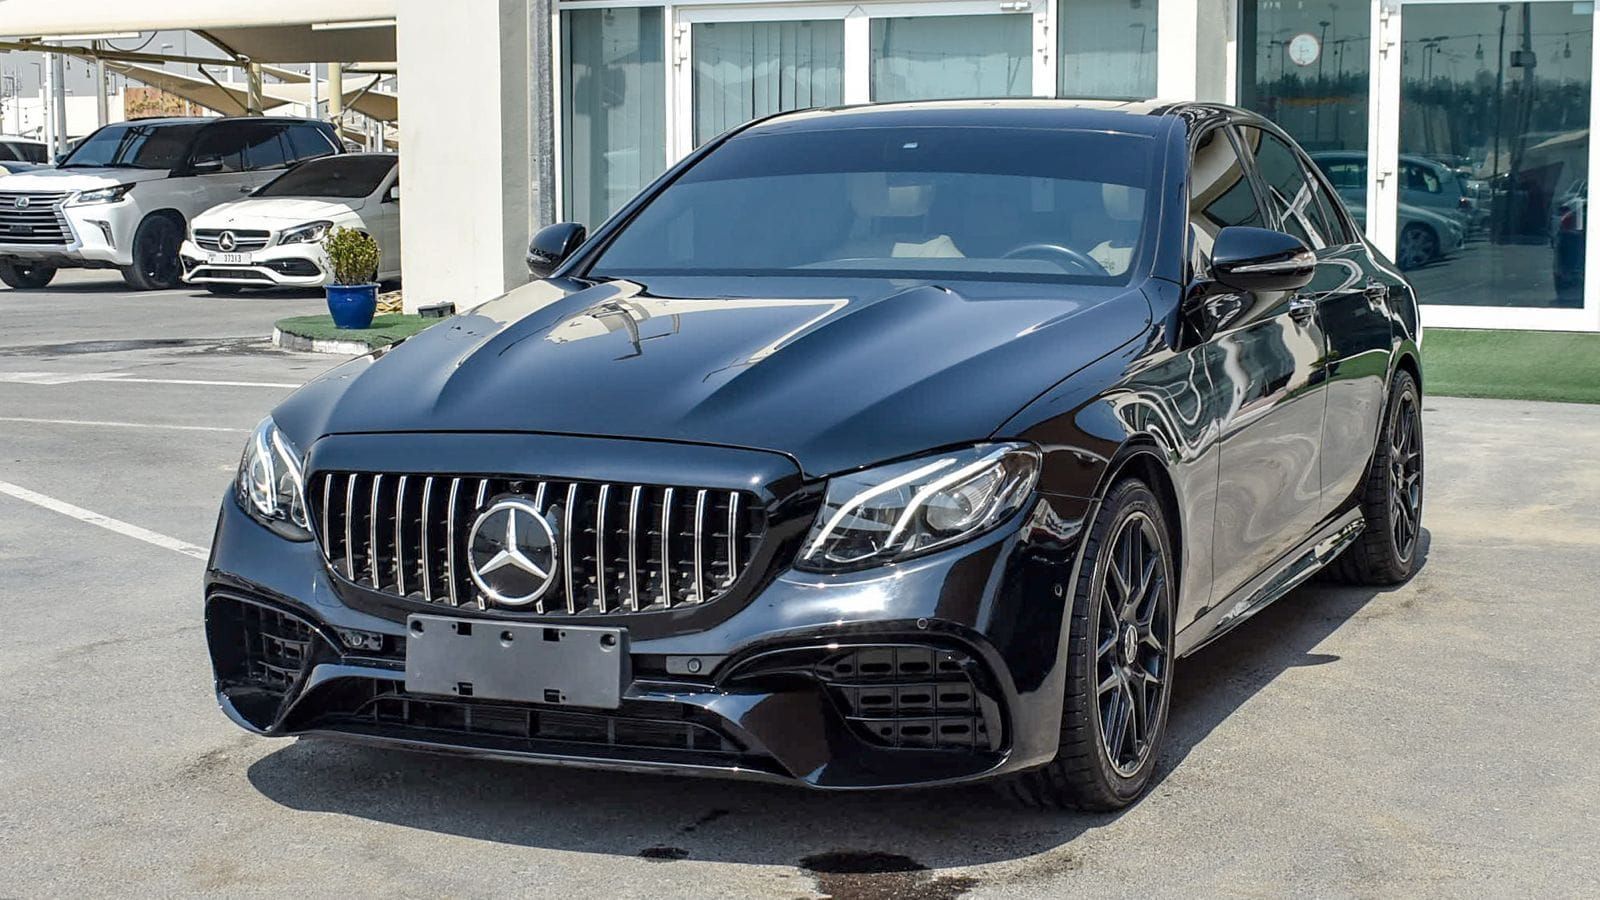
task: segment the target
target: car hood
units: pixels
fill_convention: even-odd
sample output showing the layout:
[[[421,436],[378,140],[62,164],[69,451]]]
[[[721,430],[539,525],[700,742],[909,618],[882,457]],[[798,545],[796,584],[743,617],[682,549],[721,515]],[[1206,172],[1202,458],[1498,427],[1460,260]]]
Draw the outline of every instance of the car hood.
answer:
[[[164,170],[125,168],[43,168],[36,170],[0,177],[0,190],[49,192],[80,191],[146,181],[167,177],[168,172]]]
[[[653,439],[760,449],[787,454],[810,476],[819,476],[945,446],[985,439],[1031,400],[1078,369],[1149,330],[1150,306],[1138,288],[1076,285],[805,278],[740,279],[696,277],[600,283],[536,282],[426,330],[386,353],[332,371],[279,408],[279,423],[308,450],[310,437],[336,433],[459,431],[535,432]]]
[[[354,216],[361,205],[361,199],[354,200],[284,197],[248,198],[224,203],[209,209],[194,219],[195,227],[246,227],[254,223],[265,225],[297,224],[320,220],[338,221]]]

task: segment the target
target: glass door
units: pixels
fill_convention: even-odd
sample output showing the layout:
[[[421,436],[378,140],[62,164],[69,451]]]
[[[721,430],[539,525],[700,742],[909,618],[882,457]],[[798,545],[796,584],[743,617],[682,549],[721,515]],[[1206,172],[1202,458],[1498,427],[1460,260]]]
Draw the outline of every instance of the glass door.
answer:
[[[675,18],[672,148],[680,157],[713,137],[748,120],[783,111],[821,106],[928,99],[1053,95],[1055,76],[1048,0],[983,2],[809,4],[792,6],[677,6]]]
[[[1383,0],[1379,12],[1378,78],[1374,82],[1376,148],[1368,181],[1379,226],[1370,232],[1418,289],[1427,326],[1600,330],[1600,289],[1586,278],[1586,261],[1596,247],[1587,230],[1587,180],[1594,160],[1591,133],[1594,64],[1593,3],[1553,0],[1510,3],[1486,0]]]
[[[845,18],[849,7],[810,6],[806,7],[680,8],[677,27],[677,97],[676,148],[680,156],[722,133],[749,120],[789,110],[840,105],[845,102]]]

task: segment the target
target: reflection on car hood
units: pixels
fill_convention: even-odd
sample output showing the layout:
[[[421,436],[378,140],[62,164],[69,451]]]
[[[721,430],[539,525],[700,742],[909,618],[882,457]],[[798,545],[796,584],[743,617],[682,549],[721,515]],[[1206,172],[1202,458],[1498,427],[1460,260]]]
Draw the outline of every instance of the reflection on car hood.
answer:
[[[645,284],[617,281],[590,286],[571,282],[535,282],[425,331],[370,363],[338,368],[280,407],[279,420],[304,442],[320,434],[401,431],[518,431],[647,438],[763,449],[789,454],[809,475],[822,475],[939,447],[986,438],[1028,402],[1084,365],[1149,330],[1150,306],[1137,288],[1040,284],[797,278],[659,278]]]
[[[27,191],[50,192],[80,191],[165,178],[168,170],[137,169],[133,168],[42,168],[37,170],[16,174],[0,176],[0,191]]]
[[[269,229],[287,224],[294,224],[322,220],[338,221],[355,216],[361,200],[283,197],[241,199],[215,206],[195,218],[194,227],[201,228],[250,227],[254,226]]]

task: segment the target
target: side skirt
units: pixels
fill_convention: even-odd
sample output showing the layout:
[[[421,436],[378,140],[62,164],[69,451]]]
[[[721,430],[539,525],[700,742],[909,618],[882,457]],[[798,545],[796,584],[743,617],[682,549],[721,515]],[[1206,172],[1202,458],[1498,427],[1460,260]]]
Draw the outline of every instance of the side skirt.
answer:
[[[1330,523],[1272,567],[1242,587],[1177,636],[1178,656],[1186,656],[1204,647],[1307,580],[1333,560],[1365,531],[1366,523],[1358,509],[1352,509]]]

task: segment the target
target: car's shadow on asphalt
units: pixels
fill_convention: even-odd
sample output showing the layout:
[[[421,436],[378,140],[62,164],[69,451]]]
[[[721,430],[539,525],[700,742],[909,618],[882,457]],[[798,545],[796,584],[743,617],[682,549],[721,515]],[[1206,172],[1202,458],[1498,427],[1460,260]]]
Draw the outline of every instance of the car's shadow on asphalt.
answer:
[[[470,760],[319,740],[302,740],[267,755],[248,767],[248,779],[263,795],[292,809],[332,813],[500,843],[576,852],[788,866],[838,850],[853,853],[831,859],[872,872],[875,859],[892,875],[912,861],[934,869],[1025,858],[1057,849],[1085,831],[1115,820],[1116,816],[1022,810],[985,787],[880,793],[823,794],[775,785],[599,772]],[[1346,587],[1319,580],[1300,588],[1179,665],[1167,745],[1152,790],[1236,709],[1289,668],[1338,664],[1340,657],[1315,652],[1316,646],[1386,590]],[[1429,535],[1424,529],[1421,550],[1426,558]]]

